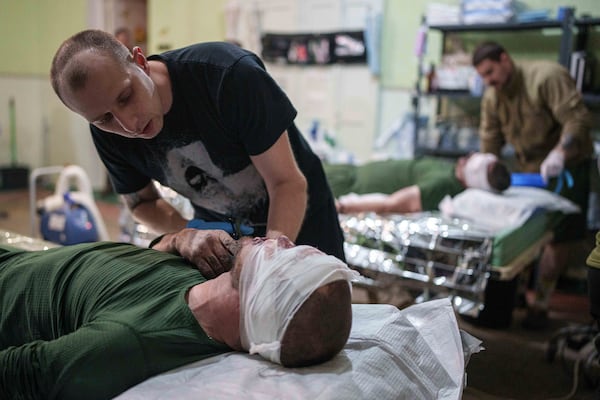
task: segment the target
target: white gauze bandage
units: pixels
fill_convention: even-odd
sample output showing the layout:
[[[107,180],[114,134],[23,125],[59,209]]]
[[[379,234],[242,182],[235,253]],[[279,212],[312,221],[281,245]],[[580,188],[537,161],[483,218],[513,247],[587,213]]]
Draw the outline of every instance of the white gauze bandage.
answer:
[[[323,253],[310,246],[298,246],[286,249],[264,244],[253,247],[248,254],[241,271],[239,287],[240,299],[240,333],[242,347],[251,354],[259,353],[263,358],[280,364],[280,353],[281,341],[288,325],[297,311],[308,297],[318,288],[336,280],[346,280],[350,286],[350,280],[358,276],[357,272],[335,257]]]
[[[465,164],[463,173],[466,186],[469,187],[482,189],[490,191],[493,191],[488,179],[488,166],[497,160],[496,156],[490,153],[473,153],[468,159]]]

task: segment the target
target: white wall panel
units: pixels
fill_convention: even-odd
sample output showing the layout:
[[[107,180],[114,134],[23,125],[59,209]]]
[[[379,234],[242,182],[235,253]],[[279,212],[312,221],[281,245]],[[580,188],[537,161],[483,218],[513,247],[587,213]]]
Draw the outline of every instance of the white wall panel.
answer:
[[[379,82],[370,72],[366,64],[307,66],[268,63],[267,67],[274,78],[286,92],[299,112],[295,123],[306,136],[314,120],[318,120],[321,128],[334,133],[342,146],[361,160],[369,159],[372,153],[373,141],[377,133]],[[245,4],[242,13],[246,15],[240,18],[245,26],[243,43],[256,43],[261,33],[317,33],[344,30],[364,30],[368,11],[381,11],[383,0],[261,0]],[[255,47],[245,46],[260,54],[260,46]],[[252,29],[252,25],[260,27],[258,31]]]
[[[315,119],[320,121],[324,128],[334,129],[337,102],[335,97],[337,82],[337,75],[334,69],[330,68],[305,67],[300,70],[298,75],[300,84],[299,102],[298,106],[301,111],[299,114],[301,125],[310,125]]]
[[[369,12],[381,12],[383,8],[383,0],[341,0],[342,5],[341,10],[342,10],[341,17],[341,27],[344,29],[362,29],[365,25],[365,19]]]
[[[297,29],[299,22],[299,11],[298,2],[295,0],[260,0],[255,5],[259,11],[260,28],[262,32],[267,31],[280,33],[293,32]]]
[[[336,96],[337,102],[337,114],[336,129],[339,133],[338,137],[343,147],[355,154],[357,160],[364,161],[371,157],[378,113],[379,101],[378,97],[379,91],[378,81],[374,79],[366,67],[350,66],[339,66],[339,84]]]
[[[313,32],[327,32],[341,28],[341,2],[332,0],[303,0],[298,2],[299,6],[299,27],[300,31]]]

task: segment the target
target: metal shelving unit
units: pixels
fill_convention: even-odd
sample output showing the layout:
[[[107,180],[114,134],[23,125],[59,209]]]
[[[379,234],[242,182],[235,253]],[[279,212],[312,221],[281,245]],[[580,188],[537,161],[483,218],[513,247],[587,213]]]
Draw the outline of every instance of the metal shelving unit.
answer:
[[[477,32],[495,32],[528,31],[547,29],[560,29],[561,33],[560,44],[558,55],[558,62],[569,69],[570,57],[573,51],[586,48],[590,27],[600,26],[600,18],[583,18],[575,19],[574,14],[574,9],[568,8],[562,20],[551,20],[528,22],[478,24],[458,25],[429,25],[427,29],[442,32],[442,43],[445,43],[447,34]],[[439,102],[442,98],[459,99],[478,98],[467,91],[441,90],[430,93],[423,93],[420,89],[420,83],[423,77],[422,73],[423,55],[421,55],[418,64],[420,68],[418,72],[416,90],[413,99],[413,107],[416,121],[419,117],[421,98],[428,96],[437,97]],[[415,145],[415,156],[422,155],[432,155],[444,157],[456,158],[468,153],[469,149],[444,149],[419,146],[419,135],[418,124],[415,123],[414,141]],[[600,93],[583,93],[584,101],[588,103],[600,103]]]

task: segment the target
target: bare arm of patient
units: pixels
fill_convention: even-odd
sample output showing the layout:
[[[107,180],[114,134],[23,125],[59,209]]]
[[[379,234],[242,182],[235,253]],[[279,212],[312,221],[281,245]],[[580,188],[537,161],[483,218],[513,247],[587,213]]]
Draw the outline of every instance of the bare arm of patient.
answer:
[[[421,198],[420,189],[415,185],[403,188],[389,195],[377,194],[356,195],[344,196],[340,197],[337,202],[338,213],[374,212],[379,214],[394,213],[401,213],[418,212],[422,211]]]

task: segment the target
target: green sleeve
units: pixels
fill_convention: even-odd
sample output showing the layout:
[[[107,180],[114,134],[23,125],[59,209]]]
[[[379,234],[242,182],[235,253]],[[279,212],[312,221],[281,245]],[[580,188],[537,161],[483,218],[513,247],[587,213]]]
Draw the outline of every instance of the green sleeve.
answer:
[[[0,351],[0,399],[104,399],[111,398],[145,379],[147,374],[144,365],[144,354],[136,335],[129,327],[113,322],[95,322],[84,326],[72,333],[51,341],[35,341],[20,346],[7,348]]]
[[[464,188],[457,179],[446,176],[441,176],[433,179],[424,180],[416,184],[420,188],[422,210],[427,211],[438,210],[438,206],[441,201],[446,195],[450,195],[452,197],[464,190]]]
[[[573,135],[577,140],[579,153],[576,158],[580,159],[588,157],[593,153],[593,144],[590,132],[592,120],[590,114],[583,101],[581,94],[577,89],[573,80],[566,69],[559,67],[553,71],[551,76],[544,80],[540,90],[542,91],[548,107],[551,110],[554,117],[562,127],[561,136],[568,133]]]
[[[335,198],[336,198],[354,191],[356,179],[356,167],[349,164],[328,164],[324,163],[323,167],[328,183]]]

